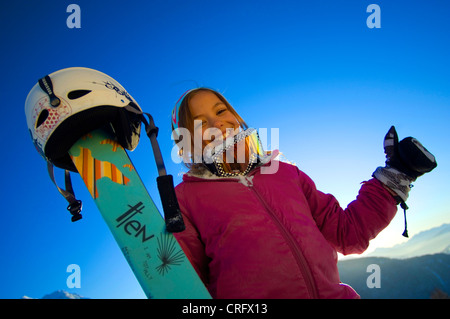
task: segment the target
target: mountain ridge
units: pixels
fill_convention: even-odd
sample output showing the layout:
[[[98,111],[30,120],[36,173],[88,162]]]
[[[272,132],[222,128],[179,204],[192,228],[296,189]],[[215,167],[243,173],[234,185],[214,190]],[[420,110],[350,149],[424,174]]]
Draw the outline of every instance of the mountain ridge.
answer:
[[[421,232],[415,235],[407,241],[389,248],[378,248],[363,257],[345,259],[339,260],[338,265],[341,281],[351,286],[360,294],[361,298],[368,299],[427,299],[432,297],[447,298],[450,293],[450,224],[444,224]],[[377,268],[380,287],[369,288],[368,280],[373,271]],[[379,266],[374,268],[373,265]]]
[[[383,257],[403,259],[438,253],[450,253],[450,224],[443,224],[441,225],[421,232],[413,236],[412,238],[405,242],[388,248],[377,248],[372,252],[366,255],[365,257]]]
[[[89,299],[91,298],[87,298],[75,293],[70,293],[64,290],[58,290],[48,294],[44,295],[42,298],[32,298],[26,295],[21,298],[23,299]]]
[[[439,254],[426,255],[404,259],[397,259],[385,257],[365,257],[339,261],[338,266],[341,281],[355,289],[358,294],[364,299],[429,299],[438,292],[442,292],[442,295],[448,297],[450,293],[450,254]],[[373,265],[377,265],[378,272],[379,287],[369,287],[368,281],[373,273]]]

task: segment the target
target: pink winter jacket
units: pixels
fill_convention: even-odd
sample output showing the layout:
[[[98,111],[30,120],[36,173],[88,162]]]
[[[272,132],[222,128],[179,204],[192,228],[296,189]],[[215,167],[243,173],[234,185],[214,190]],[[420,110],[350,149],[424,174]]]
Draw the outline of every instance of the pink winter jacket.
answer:
[[[211,294],[213,298],[263,298],[360,298],[351,287],[340,282],[337,266],[337,251],[344,254],[361,253],[368,247],[369,241],[388,225],[397,211],[395,200],[378,180],[372,179],[363,183],[357,198],[344,211],[333,196],[317,190],[313,181],[295,166],[280,161],[278,171],[274,174],[261,174],[261,167],[254,169],[247,177],[231,178],[196,177],[185,173],[183,180],[175,189],[186,225],[186,230],[176,235],[184,251]]]

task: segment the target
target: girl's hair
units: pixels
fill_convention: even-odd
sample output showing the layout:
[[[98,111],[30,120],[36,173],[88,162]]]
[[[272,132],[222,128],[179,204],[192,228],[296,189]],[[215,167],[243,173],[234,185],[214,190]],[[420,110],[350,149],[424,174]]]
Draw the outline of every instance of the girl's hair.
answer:
[[[190,132],[191,140],[191,150],[195,149],[194,148],[193,133],[194,135],[194,120],[190,111],[189,106],[189,102],[194,96],[200,92],[209,92],[215,94],[225,105],[230,112],[235,116],[239,123],[242,130],[248,129],[248,126],[242,118],[225,98],[221,93],[209,88],[201,87],[196,89],[195,89],[186,94],[181,103],[178,112],[178,128],[186,128]],[[190,162],[183,160],[188,169],[194,169],[198,168],[203,165],[194,163],[192,158],[192,154],[183,154],[183,149],[179,149],[179,154],[183,159],[190,158]],[[175,143],[177,144],[182,141],[184,137],[183,135],[179,136],[174,129],[173,123],[172,125],[172,132]]]

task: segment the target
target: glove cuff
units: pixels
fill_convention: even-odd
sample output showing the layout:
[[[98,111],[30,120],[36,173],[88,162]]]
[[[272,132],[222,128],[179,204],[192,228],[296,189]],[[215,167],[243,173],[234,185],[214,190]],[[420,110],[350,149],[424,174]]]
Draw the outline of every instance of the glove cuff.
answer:
[[[409,196],[409,192],[411,188],[411,183],[415,180],[409,176],[394,168],[389,166],[384,167],[379,167],[373,172],[372,176],[388,187],[394,192],[405,202]]]

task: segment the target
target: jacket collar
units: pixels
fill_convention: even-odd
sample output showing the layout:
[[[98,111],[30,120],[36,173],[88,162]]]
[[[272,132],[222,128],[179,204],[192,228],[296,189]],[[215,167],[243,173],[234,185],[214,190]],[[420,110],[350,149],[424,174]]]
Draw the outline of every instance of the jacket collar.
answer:
[[[244,176],[242,175],[230,177],[221,177],[217,176],[212,173],[204,166],[200,166],[194,170],[192,169],[183,175],[183,182],[190,182],[210,180],[218,180],[222,181],[229,180],[236,180],[238,181],[246,179],[246,177],[251,176],[255,174],[255,172],[259,171],[262,166],[265,166],[270,164],[272,160],[276,160],[280,153],[279,150],[274,150],[266,155],[266,156],[261,163],[251,170],[248,174]]]

